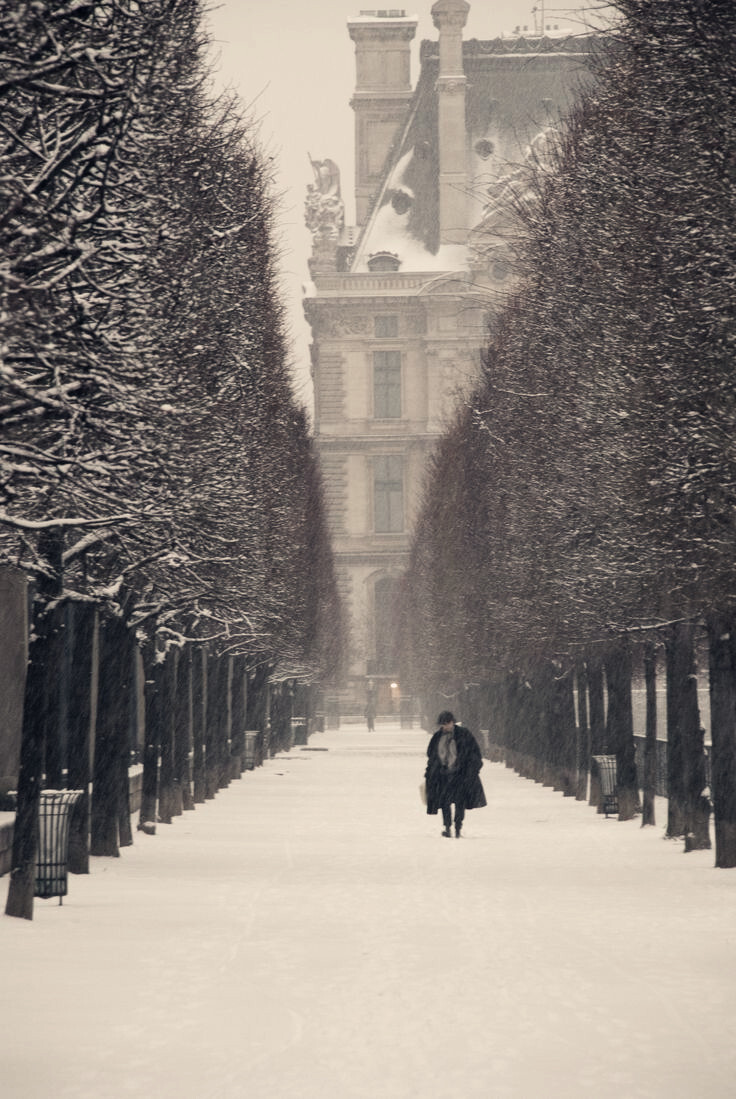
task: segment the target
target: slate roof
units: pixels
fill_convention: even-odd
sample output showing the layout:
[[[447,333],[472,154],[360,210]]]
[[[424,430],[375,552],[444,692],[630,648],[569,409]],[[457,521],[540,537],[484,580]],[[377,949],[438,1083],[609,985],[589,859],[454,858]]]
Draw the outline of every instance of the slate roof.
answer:
[[[468,184],[472,193],[470,222],[473,226],[482,220],[485,206],[502,180],[523,160],[532,142],[569,110],[581,86],[589,79],[585,58],[591,50],[594,36],[500,38],[490,41],[470,40],[462,44],[466,78],[466,126],[469,147]],[[422,41],[420,49],[420,74],[405,124],[390,152],[374,206],[359,237],[352,266],[354,272],[366,271],[369,256],[385,250],[399,255],[402,271],[455,270],[459,266],[457,248],[441,244],[439,230],[438,104],[435,89],[439,67],[438,42]]]

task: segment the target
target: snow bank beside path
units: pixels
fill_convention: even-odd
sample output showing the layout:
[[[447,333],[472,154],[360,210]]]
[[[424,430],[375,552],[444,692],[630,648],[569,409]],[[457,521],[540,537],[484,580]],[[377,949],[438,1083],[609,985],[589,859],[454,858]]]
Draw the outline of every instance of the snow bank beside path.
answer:
[[[277,757],[150,838],[140,834],[119,860],[93,859],[89,877],[71,877],[65,904],[37,901],[33,923],[3,917],[0,933],[4,1006],[0,1040],[0,1091],[5,1099],[116,1099],[145,1095],[161,1099],[500,1099],[695,1099],[726,1099],[736,1093],[736,920],[736,874],[713,869],[713,852],[682,853],[682,845],[664,841],[665,803],[659,801],[657,829],[604,819],[589,808],[486,762],[482,775],[490,805],[468,814],[462,840],[441,838],[441,819],[426,816],[418,795],[427,740],[423,731],[380,728],[334,730],[311,739],[310,748]]]

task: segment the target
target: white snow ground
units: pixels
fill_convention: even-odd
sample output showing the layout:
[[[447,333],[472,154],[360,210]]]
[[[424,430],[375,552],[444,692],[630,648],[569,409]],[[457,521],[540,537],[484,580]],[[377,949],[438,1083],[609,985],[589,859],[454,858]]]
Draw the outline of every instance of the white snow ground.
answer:
[[[0,1095],[9,1099],[364,1099],[578,1099],[723,1099],[736,1095],[736,872],[713,869],[713,852],[683,853],[681,844],[664,840],[665,802],[658,802],[657,828],[603,819],[590,808],[487,762],[482,773],[489,805],[468,815],[463,839],[442,839],[439,817],[427,817],[418,795],[427,741],[425,732],[380,726],[375,733],[349,727],[312,737],[310,748],[277,757],[151,837],[140,834],[120,859],[94,859],[90,876],[72,877],[65,903],[37,900],[33,922],[1,917]]]

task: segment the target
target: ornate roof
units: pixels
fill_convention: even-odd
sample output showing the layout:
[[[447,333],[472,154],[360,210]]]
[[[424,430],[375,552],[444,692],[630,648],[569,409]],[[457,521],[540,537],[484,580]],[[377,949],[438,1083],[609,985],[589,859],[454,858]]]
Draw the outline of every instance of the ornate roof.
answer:
[[[466,80],[467,177],[469,196],[469,228],[483,221],[489,205],[541,135],[553,128],[570,108],[582,84],[589,79],[584,57],[591,51],[594,36],[565,35],[559,36],[499,38],[488,41],[470,40],[462,44]],[[373,207],[358,240],[351,269],[354,273],[368,271],[368,256],[388,251],[399,256],[402,271],[457,270],[465,265],[465,251],[461,246],[442,244],[439,231],[439,174],[437,81],[439,65],[438,42],[423,41],[420,48],[421,71],[404,125],[388,158]]]

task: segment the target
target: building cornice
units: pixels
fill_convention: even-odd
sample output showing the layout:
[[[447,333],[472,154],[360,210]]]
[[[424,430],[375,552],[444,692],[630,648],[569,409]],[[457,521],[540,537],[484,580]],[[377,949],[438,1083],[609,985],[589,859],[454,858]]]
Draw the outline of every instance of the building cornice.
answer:
[[[435,442],[438,435],[444,431],[444,427],[439,426],[435,432],[425,429],[421,432],[406,430],[400,434],[390,435],[345,435],[335,436],[322,433],[315,440],[317,446],[320,451],[341,452],[348,454],[357,450],[363,451],[374,450],[384,451],[393,447],[398,451],[405,452],[407,444],[414,445]]]
[[[374,103],[384,111],[387,106],[395,104],[397,108],[405,110],[407,103],[413,96],[414,92],[391,89],[377,89],[373,90],[359,89],[354,92],[349,102],[350,106],[354,109],[355,105],[359,104],[363,107],[367,104]]]
[[[346,564],[374,566],[378,559],[385,568],[386,561],[405,562],[411,552],[407,543],[406,548],[361,550],[351,550],[345,551],[335,550],[335,558],[342,564]],[[406,543],[408,535],[400,535]]]
[[[431,288],[435,293],[451,296],[461,296],[467,293],[473,293],[477,288],[477,283],[470,280],[469,273],[462,270],[446,271],[378,273],[351,273],[331,275],[320,275],[313,282],[313,290],[302,299],[306,308],[312,302],[329,299],[377,298],[417,296]]]

